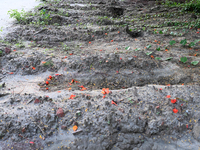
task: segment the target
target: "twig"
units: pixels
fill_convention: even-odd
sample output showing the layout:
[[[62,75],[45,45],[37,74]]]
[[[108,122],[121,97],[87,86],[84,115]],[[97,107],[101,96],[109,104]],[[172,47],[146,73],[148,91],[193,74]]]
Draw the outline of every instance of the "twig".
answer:
[[[38,125],[37,124],[38,127],[41,131],[44,137],[45,137],[45,134],[41,127]]]
[[[32,35],[35,35],[44,31],[48,29],[43,29],[39,31]]]
[[[6,77],[4,76],[0,78],[0,80]]]
[[[27,104],[31,103],[33,100],[34,99],[32,99],[28,101]]]
[[[73,132],[74,135],[78,133],[82,132],[82,130],[78,130],[78,131]]]
[[[176,99],[178,99],[184,101],[188,103],[188,101],[181,98],[176,97]]]

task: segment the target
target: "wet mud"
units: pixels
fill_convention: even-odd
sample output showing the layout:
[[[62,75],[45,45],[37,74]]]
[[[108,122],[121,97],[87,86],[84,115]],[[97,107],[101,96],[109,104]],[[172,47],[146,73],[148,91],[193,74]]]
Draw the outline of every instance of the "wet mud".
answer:
[[[172,28],[185,17],[188,22],[193,21],[189,13],[182,13],[178,8],[170,8],[153,1],[70,1],[52,1],[48,0],[33,9],[26,18],[17,23],[10,33],[6,34],[0,44],[0,145],[0,149],[4,150],[11,149],[17,150],[26,149],[52,149],[92,150],[96,149],[103,150],[158,150],[163,149],[170,150],[195,150],[199,148],[200,134],[199,102],[200,98],[200,62],[193,66],[192,61],[199,61],[200,52],[199,41],[190,45],[188,44],[200,38],[197,28],[189,27]],[[179,58],[187,56],[187,61],[183,63]],[[180,41],[187,39],[187,44],[181,46]],[[175,43],[169,45],[173,39]]]

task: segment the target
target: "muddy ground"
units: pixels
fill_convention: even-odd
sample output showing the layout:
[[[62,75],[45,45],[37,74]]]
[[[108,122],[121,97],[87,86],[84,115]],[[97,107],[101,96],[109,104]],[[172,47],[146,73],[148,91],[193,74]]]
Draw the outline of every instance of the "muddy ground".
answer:
[[[199,105],[200,95],[200,63],[194,64],[200,60],[200,46],[199,42],[200,36],[198,27],[199,17],[197,13],[195,18],[190,12],[184,12],[180,8],[163,6],[154,1],[68,1],[56,1],[46,0],[18,22],[15,22],[9,34],[4,36],[0,43],[0,67],[1,71],[0,78],[1,87],[0,98],[0,149],[5,150],[12,149],[16,150],[27,149],[41,149],[108,150],[198,150],[200,146],[200,109]],[[188,61],[182,62],[181,57],[186,57]],[[179,42],[186,40],[185,45]],[[75,132],[74,127],[79,127]],[[104,91],[103,88],[110,88]]]

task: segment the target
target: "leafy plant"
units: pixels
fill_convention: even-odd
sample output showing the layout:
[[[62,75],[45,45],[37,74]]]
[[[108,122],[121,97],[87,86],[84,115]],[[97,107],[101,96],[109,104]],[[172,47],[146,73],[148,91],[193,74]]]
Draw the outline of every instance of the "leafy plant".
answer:
[[[181,62],[185,63],[187,61],[187,57],[181,57],[180,60]]]
[[[130,48],[130,46],[125,47],[125,50],[129,50]]]
[[[148,44],[147,49],[151,48],[151,45],[149,45]]]
[[[196,65],[200,62],[198,61],[192,61],[191,63],[192,65]]]
[[[173,1],[167,0],[165,1],[165,5],[166,5],[170,7],[179,7],[183,9],[185,11],[197,12],[198,14],[200,11],[200,0],[190,0],[183,3],[178,3]]]
[[[161,58],[159,57],[155,57],[155,60],[161,60]]]
[[[0,50],[0,57],[3,53],[2,50]]]
[[[185,39],[183,40],[181,40],[180,44],[184,45],[183,46],[187,44],[187,40]]]
[[[195,46],[200,40],[198,39],[199,40],[195,40],[195,41],[190,43],[189,46],[190,47]]]
[[[177,42],[173,40],[172,39],[169,43],[171,46],[175,44]]]
[[[160,47],[159,47],[155,49],[158,51],[160,51]]]
[[[25,47],[25,45],[21,42],[18,43],[14,45],[19,48]]]
[[[189,47],[192,47],[196,45],[194,44],[196,43],[192,42],[189,44]]]
[[[8,10],[8,15],[10,15],[10,18],[15,18],[19,23],[22,19],[24,22],[26,15],[26,14],[23,8],[20,13],[17,9],[13,9],[9,11]]]
[[[184,5],[183,6],[184,10],[187,11],[198,12],[199,14],[200,10],[200,0],[191,0]]]
[[[169,57],[167,58],[166,59],[166,60],[170,60],[174,57]]]
[[[140,49],[140,48],[136,48],[135,51],[141,50]]]
[[[146,55],[149,55],[153,52],[147,52]]]

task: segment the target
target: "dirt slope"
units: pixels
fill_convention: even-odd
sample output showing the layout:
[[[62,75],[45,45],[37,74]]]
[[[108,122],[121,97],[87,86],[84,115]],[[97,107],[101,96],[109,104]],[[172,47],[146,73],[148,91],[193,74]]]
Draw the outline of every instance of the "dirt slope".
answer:
[[[11,149],[19,150],[24,149],[53,149],[122,150],[198,150],[200,137],[200,110],[199,106],[200,94],[200,75],[199,71],[200,65],[199,31],[197,27],[199,16],[192,18],[189,12],[184,12],[179,8],[169,7],[158,5],[153,1],[65,1],[54,1],[48,0],[34,9],[18,23],[13,25],[13,29],[0,43],[0,66],[1,72],[0,77],[1,81],[0,102],[0,149],[4,150]]]

